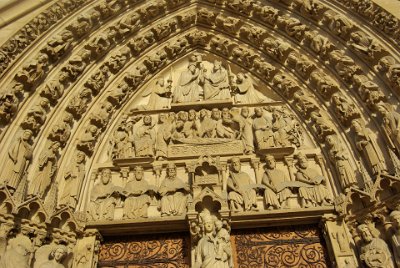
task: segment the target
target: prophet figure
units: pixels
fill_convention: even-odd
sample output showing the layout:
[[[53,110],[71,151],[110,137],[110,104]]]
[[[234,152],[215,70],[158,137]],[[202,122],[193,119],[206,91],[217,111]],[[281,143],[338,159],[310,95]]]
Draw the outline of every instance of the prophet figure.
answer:
[[[314,169],[309,167],[307,159],[305,155],[299,154],[297,155],[298,160],[296,177],[297,181],[304,183],[304,186],[299,187],[299,195],[302,200],[302,207],[307,207],[321,205],[331,204],[332,200],[331,196],[328,190],[324,184],[326,180],[318,171]]]
[[[135,179],[128,182],[125,187],[126,197],[124,204],[124,218],[132,219],[137,218],[148,218],[148,211],[147,211],[151,201],[150,193],[156,191],[143,179],[144,175],[143,168],[140,166],[136,166],[134,170]]]
[[[255,189],[251,186],[252,182],[250,176],[246,173],[241,171],[241,166],[240,159],[236,157],[231,159],[231,170],[227,184],[228,192],[228,196],[230,203],[231,209],[235,211],[248,211],[253,210],[257,208],[256,197],[256,193]]]
[[[264,194],[264,199],[266,204],[269,209],[273,209],[273,208],[277,209],[281,208],[282,204],[290,197],[292,193],[291,190],[285,187],[281,187],[283,182],[289,181],[286,175],[283,171],[276,169],[276,164],[274,156],[270,155],[266,155],[265,159],[266,165],[264,173],[262,178],[262,182],[266,187]]]
[[[12,193],[17,189],[18,185],[25,174],[30,162],[32,158],[32,147],[29,143],[33,133],[31,130],[24,130],[23,134],[16,141],[11,147],[8,152],[4,167],[5,171],[0,178],[0,182],[4,183],[10,191]]]
[[[204,100],[227,100],[231,99],[229,80],[228,73],[226,69],[222,67],[222,62],[215,60],[213,66],[213,68],[210,74],[204,73],[202,79],[204,86]]]
[[[181,215],[185,213],[188,194],[190,191],[189,184],[182,182],[177,176],[176,167],[173,163],[168,165],[167,170],[167,175],[160,187],[158,191],[161,196],[161,216],[174,216]]]

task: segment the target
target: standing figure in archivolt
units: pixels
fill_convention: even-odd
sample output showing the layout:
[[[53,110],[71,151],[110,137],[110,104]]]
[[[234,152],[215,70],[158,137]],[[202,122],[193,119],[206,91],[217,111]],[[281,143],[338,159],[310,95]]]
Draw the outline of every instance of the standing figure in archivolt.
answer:
[[[29,143],[33,133],[31,130],[24,130],[22,136],[18,138],[16,142],[12,145],[8,152],[4,167],[4,172],[0,178],[0,184],[5,184],[12,193],[17,189],[18,185],[23,177],[30,162],[32,158],[32,147]]]
[[[227,100],[231,99],[230,89],[229,78],[227,70],[223,67],[221,61],[215,60],[210,74],[206,74],[205,70],[200,80],[204,85],[203,87],[204,91],[204,100]]]
[[[187,200],[188,194],[190,191],[189,185],[180,180],[177,176],[176,167],[174,163],[170,163],[167,168],[167,175],[160,187],[158,191],[161,196],[161,216],[175,216],[184,214],[186,209]]]
[[[50,148],[43,152],[40,156],[38,166],[39,164],[39,171],[36,175],[32,180],[29,188],[28,189],[28,197],[38,196],[40,198],[44,198],[46,192],[49,187],[52,183],[53,178],[57,171],[58,151],[60,144],[59,142],[53,142],[50,147]]]

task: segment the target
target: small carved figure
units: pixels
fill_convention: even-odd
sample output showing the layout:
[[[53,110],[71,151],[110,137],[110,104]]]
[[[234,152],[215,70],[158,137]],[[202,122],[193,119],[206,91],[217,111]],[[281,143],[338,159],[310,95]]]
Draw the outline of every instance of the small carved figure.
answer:
[[[364,57],[369,60],[373,60],[383,52],[383,47],[373,38],[361,31],[355,31],[350,34],[350,47],[354,49],[358,54]]]
[[[160,114],[158,120],[158,127],[156,139],[156,158],[160,160],[161,160],[167,157],[168,145],[170,141],[173,127],[171,123],[169,122],[166,114]]]
[[[110,117],[112,114],[114,108],[113,105],[109,102],[104,102],[99,110],[97,110],[97,112],[92,114],[91,119],[92,123],[98,126],[98,127],[102,127],[106,126],[110,119]]]
[[[148,115],[147,115],[143,117],[142,124],[138,126],[134,132],[134,143],[135,153],[136,157],[153,157],[155,152],[155,148],[156,132],[154,126],[155,126],[152,122],[152,117]]]
[[[240,122],[238,118],[232,116],[231,111],[227,108],[223,108],[222,111],[221,116],[221,120],[218,120],[217,124],[216,125],[216,131],[217,137],[221,138],[230,139],[237,139],[241,136],[240,129]]]
[[[253,125],[253,121],[251,117],[249,108],[244,106],[241,110],[240,115],[239,122],[241,137],[245,150],[245,154],[249,154],[254,153],[254,144]]]
[[[321,110],[319,112],[315,111],[311,113],[311,122],[313,123],[313,127],[315,130],[317,135],[320,140],[324,140],[327,135],[334,134],[336,128],[334,124],[325,111]]]
[[[82,150],[86,153],[90,155],[93,151],[94,148],[96,144],[97,138],[100,133],[99,128],[94,125],[89,125],[82,136],[81,139],[78,144],[78,148]]]
[[[21,124],[22,127],[26,129],[30,129],[33,131],[37,132],[42,124],[44,123],[47,115],[47,110],[49,103],[49,102],[46,98],[42,98],[38,104],[37,104],[28,111],[26,119]]]
[[[351,121],[353,119],[360,117],[360,114],[354,103],[351,103],[345,96],[340,93],[336,93],[332,95],[332,101],[334,105],[334,109],[340,121],[345,124],[348,125]]]
[[[203,109],[200,112],[200,120],[199,137],[204,138],[215,138],[216,136],[216,128],[218,120],[220,120],[220,112],[217,108],[213,108],[212,113],[212,118],[210,118],[207,110]],[[213,114],[215,113],[219,114],[217,115]]]
[[[155,25],[152,29],[158,41],[159,40],[160,40],[167,37],[175,30],[177,23],[175,19],[172,19],[172,20],[165,22],[160,23]]]
[[[6,185],[11,193],[14,193],[18,186],[21,181],[26,174],[27,168],[28,168],[32,158],[32,146],[30,145],[30,141],[33,134],[32,130],[24,130],[22,135],[17,140],[10,148],[6,159],[3,168],[3,173],[0,179],[0,183]]]
[[[329,11],[324,13],[329,22],[328,27],[330,31],[339,36],[345,39],[351,31],[354,26],[354,24],[348,19],[344,16],[335,12],[331,11]]]
[[[17,93],[12,90],[13,91],[6,92],[0,95],[0,125],[7,124],[13,117],[16,113],[18,109],[18,106],[20,102]]]
[[[309,167],[307,157],[301,153],[297,155],[298,160],[297,167],[296,180],[305,184],[299,188],[299,195],[301,199],[301,203],[302,207],[307,207],[320,205],[327,205],[332,204],[332,198],[330,193],[325,185],[326,180],[318,171],[314,169]]]
[[[288,15],[284,15],[277,18],[278,22],[284,29],[286,33],[290,36],[295,38],[299,41],[303,40],[304,33],[308,28],[307,26],[301,23],[298,19],[291,17]]]
[[[45,97],[50,101],[55,102],[62,96],[64,92],[65,86],[64,84],[67,82],[68,78],[68,73],[64,71],[60,71],[60,72],[57,79],[52,80],[47,83],[41,93],[41,96]]]
[[[144,174],[142,166],[136,166],[134,170],[134,175],[135,179],[128,182],[124,188],[126,198],[124,204],[124,218],[130,219],[141,218],[148,218],[148,211],[147,211],[151,201],[151,196],[149,195],[154,195],[155,188],[154,190],[143,178]]]
[[[361,70],[359,66],[355,64],[354,60],[349,56],[345,55],[344,51],[340,50],[334,50],[329,53],[329,54],[331,61],[334,62],[334,67],[336,71],[339,75],[345,82],[350,83],[352,82],[353,75],[357,74]]]
[[[241,166],[240,159],[236,157],[231,159],[231,169],[228,180],[227,185],[228,191],[228,195],[230,206],[233,211],[248,211],[257,209],[256,196],[256,192],[252,185],[252,181],[250,177],[247,173],[241,171]]]
[[[155,53],[151,54],[150,56],[146,56],[144,60],[143,59],[143,64],[151,71],[153,72],[165,65],[167,60],[168,56],[164,50],[160,50]]]
[[[140,25],[140,17],[139,13],[135,12],[134,12],[123,18],[118,22],[118,33],[121,35],[128,35],[129,33],[133,33],[139,29]]]
[[[108,92],[109,94],[107,97],[108,101],[114,105],[115,106],[120,107],[125,101],[129,96],[131,92],[131,89],[125,81],[122,81],[122,82],[118,84],[116,88],[113,87],[107,90],[107,94]]]
[[[21,71],[17,72],[14,79],[23,84],[28,88],[25,89],[31,89],[43,78],[49,62],[49,58],[48,58],[47,54],[41,53],[37,56],[37,58],[33,60],[24,66]]]
[[[272,116],[273,117],[272,124],[272,129],[274,133],[275,146],[288,147],[292,145],[292,144],[299,148],[302,144],[303,140],[302,130],[297,120],[286,111],[283,109],[274,109]]]
[[[108,79],[110,75],[109,69],[107,65],[102,65],[98,71],[97,71],[86,81],[84,85],[89,88],[93,91],[93,94],[97,95],[104,86]]]
[[[146,97],[150,95],[149,100],[146,106],[142,107],[146,110],[162,109],[166,109],[169,108],[169,104],[171,95],[172,94],[171,89],[172,80],[169,79],[165,85],[164,78],[161,77],[156,80],[155,84],[148,88],[141,96]]]
[[[350,158],[341,143],[335,135],[326,136],[326,142],[329,148],[329,157],[332,162],[336,168],[337,173],[339,177],[340,184],[342,185],[343,189],[346,189],[353,186],[357,186],[357,181],[355,175],[354,169],[353,169],[349,160]]]
[[[252,8],[254,2],[251,0],[233,0],[229,2],[226,5],[237,12],[242,13],[240,14],[250,15]]]
[[[52,129],[49,135],[49,139],[53,140],[54,141],[58,141],[62,144],[65,144],[68,140],[70,136],[71,132],[71,127],[73,122],[73,118],[71,114],[69,113],[65,113],[61,123],[58,124],[52,127]]]
[[[390,213],[390,219],[393,225],[394,231],[394,232],[391,237],[391,243],[394,255],[395,263],[399,268],[400,266],[400,211],[396,210],[395,210]]]
[[[186,207],[188,195],[190,191],[189,185],[177,177],[177,173],[175,164],[169,163],[167,169],[167,174],[158,191],[161,196],[161,216],[176,216],[184,214],[186,211]]]
[[[38,265],[38,268],[65,268],[64,264],[63,263],[64,258],[67,256],[67,250],[65,246],[61,245],[56,245],[55,247],[50,253],[47,257],[47,260],[43,262]],[[36,260],[35,264],[39,262],[40,261],[40,257]]]
[[[73,209],[76,207],[78,199],[79,192],[85,175],[85,155],[82,151],[77,151],[74,162],[67,172],[64,175],[64,182],[65,180],[64,186],[62,190],[62,194],[60,195],[59,204],[60,207],[67,206],[71,207]]]
[[[95,221],[98,220],[112,220],[114,217],[114,211],[116,204],[118,198],[120,193],[118,188],[114,186],[111,180],[112,178],[111,169],[103,169],[100,175],[102,181],[94,186],[91,192],[89,208],[88,213],[91,219]]]
[[[231,99],[230,88],[227,70],[223,67],[221,61],[215,60],[213,64],[213,68],[210,74],[204,72],[201,80],[204,84],[203,89],[204,87],[204,100],[227,100]]]
[[[267,38],[263,40],[263,47],[267,54],[276,59],[282,62],[284,62],[292,49],[290,45],[286,42],[281,40],[277,40],[270,37]]]
[[[273,147],[275,147],[274,134],[272,128],[272,121],[264,115],[264,112],[262,108],[256,107],[254,110],[255,116],[253,120],[253,129],[256,142],[257,146],[259,149],[263,149]]]
[[[319,71],[313,71],[310,75],[310,81],[313,86],[315,86],[322,96],[326,99],[330,99],[332,95],[333,94],[339,91],[339,85],[329,76],[323,72]]]
[[[391,254],[388,246],[385,241],[379,238],[373,236],[371,231],[368,225],[364,224],[360,224],[357,228],[358,232],[362,238],[362,244],[360,250],[360,258],[365,264],[369,268],[394,268],[393,264]]]
[[[132,134],[133,122],[128,122],[127,116],[123,116],[122,120],[117,128],[114,133],[111,142],[110,140],[111,146],[111,159],[120,159],[129,158],[133,156],[134,154],[132,138]]]
[[[378,103],[386,101],[386,96],[381,90],[379,86],[374,82],[364,75],[354,75],[353,77],[355,85],[358,86],[358,92],[362,100],[366,103],[368,108],[375,110]]]
[[[121,70],[128,60],[129,59],[130,51],[128,47],[122,47],[120,50],[112,54],[106,63],[105,63],[110,71],[115,74],[116,73],[120,70]]]
[[[394,110],[393,106],[389,104],[382,103],[377,105],[377,110],[381,113],[382,117],[382,124],[385,134],[389,141],[390,146],[396,149],[400,154],[400,114]]]
[[[76,55],[72,56],[67,65],[62,68],[62,72],[63,70],[69,74],[69,78],[71,81],[75,81],[80,74],[84,71],[90,59],[90,51],[86,50],[84,50],[78,55]]]
[[[55,175],[57,171],[58,151],[60,144],[59,142],[53,142],[48,149],[41,153],[38,164],[39,168],[38,172],[32,180],[28,189],[28,198],[31,197],[36,196],[43,199],[48,189],[52,183]]]
[[[376,175],[382,173],[386,171],[385,161],[384,160],[381,152],[378,146],[375,141],[371,135],[371,131],[359,120],[352,120],[352,126],[356,135],[354,139],[356,144],[357,148],[362,154],[364,160],[371,170],[372,174]]]
[[[284,208],[287,207],[286,201],[292,194],[291,190],[287,188],[284,184],[285,182],[289,181],[286,174],[283,171],[276,169],[276,164],[274,156],[270,155],[266,155],[265,158],[266,165],[264,170],[264,174],[262,178],[262,182],[266,187],[264,193],[264,197],[265,203],[268,209],[278,209],[282,207]]]
[[[57,35],[53,37],[48,41],[46,46],[42,51],[48,55],[53,61],[57,61],[59,59],[71,48],[71,44],[74,39],[73,36],[72,32],[68,30],[64,30],[64,31]]]
[[[260,17],[262,21],[269,23],[271,25],[275,25],[277,19],[279,15],[279,10],[271,6],[260,5],[256,5],[254,8],[254,11],[256,15]]]
[[[78,118],[79,117],[85,112],[88,104],[91,98],[91,90],[87,88],[83,88],[78,94],[72,97],[67,107],[67,111],[71,112],[74,116]]]
[[[308,31],[305,33],[305,37],[308,42],[311,49],[322,57],[326,57],[328,53],[329,53],[333,46],[329,39],[320,34],[316,31]]]
[[[235,35],[238,29],[238,24],[239,26],[240,19],[231,17],[226,17],[218,14],[215,20],[217,27],[224,31],[225,32]]]

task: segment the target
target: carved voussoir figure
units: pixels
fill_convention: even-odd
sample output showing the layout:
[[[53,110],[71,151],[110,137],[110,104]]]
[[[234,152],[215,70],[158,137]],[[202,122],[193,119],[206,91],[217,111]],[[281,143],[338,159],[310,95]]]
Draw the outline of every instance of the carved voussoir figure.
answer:
[[[170,163],[167,168],[167,174],[158,191],[161,196],[161,216],[176,216],[184,214],[186,211],[187,200],[189,192],[190,192],[189,185],[177,177],[177,172],[175,164]]]
[[[50,186],[57,171],[58,151],[60,146],[60,142],[53,142],[48,149],[41,153],[39,160],[38,167],[39,165],[39,170],[35,176],[32,180],[28,189],[28,198],[31,197],[36,196],[42,199],[44,198],[47,191]]]
[[[391,237],[391,243],[394,255],[395,263],[399,268],[400,266],[400,211],[396,210],[395,210],[390,213],[390,218],[393,225],[394,231],[394,232]]]
[[[3,172],[0,178],[0,183],[6,185],[12,194],[16,190],[19,184],[26,174],[26,171],[31,161],[32,157],[32,147],[30,143],[33,132],[30,130],[24,130],[21,136],[17,140],[9,149],[7,157],[4,165]]]
[[[360,258],[365,264],[369,268],[394,268],[391,254],[388,246],[385,241],[379,238],[373,236],[370,227],[366,224],[360,224],[357,228],[358,232],[362,238],[362,242],[360,250]]]

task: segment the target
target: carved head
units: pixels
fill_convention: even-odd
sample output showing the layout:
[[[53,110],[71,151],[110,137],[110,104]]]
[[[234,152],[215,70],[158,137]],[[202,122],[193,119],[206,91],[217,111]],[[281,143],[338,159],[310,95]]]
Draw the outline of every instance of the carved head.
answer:
[[[161,77],[157,79],[156,84],[157,84],[162,87],[164,86],[164,78]]]
[[[58,153],[58,149],[59,149],[61,144],[58,142],[53,142],[51,146],[52,151],[56,153],[57,151]]]
[[[240,172],[241,170],[241,163],[239,158],[237,157],[233,157],[231,160],[231,165],[232,171],[236,172]]]
[[[190,63],[188,66],[189,71],[193,73],[195,73],[196,69],[196,65],[194,63]]]
[[[180,111],[178,114],[179,121],[180,120],[184,122],[186,122],[188,119],[188,113],[184,111]]]
[[[31,130],[27,129],[28,130],[24,130],[22,137],[23,140],[25,141],[29,141],[31,138],[33,134],[33,132]]]
[[[56,262],[61,263],[66,255],[67,255],[67,250],[64,246],[58,245],[56,249],[52,250],[52,253],[51,251],[50,255]]]
[[[152,120],[151,116],[147,115],[145,117],[144,115],[143,121],[144,125],[151,125],[152,121]]]
[[[143,178],[144,173],[143,169],[144,168],[140,166],[136,166],[134,170],[135,178],[137,181],[141,181]]]
[[[360,224],[357,228],[357,230],[363,239],[364,241],[368,243],[372,241],[373,237],[371,231],[368,226],[367,224]]]
[[[263,112],[262,108],[257,107],[255,108],[254,109],[254,110],[256,117],[262,117],[263,113]]]
[[[188,115],[188,119],[192,121],[196,119],[197,117],[196,111],[192,109],[190,111],[189,109]]]
[[[215,108],[213,108],[212,111],[212,119],[217,120],[219,120],[221,117],[221,113],[219,109]]]
[[[79,163],[83,163],[85,160],[85,155],[82,151],[78,151],[76,154],[76,162]]]
[[[221,62],[217,60],[215,60],[213,65],[214,65],[213,69],[216,70],[220,70],[221,68]]]
[[[163,123],[166,122],[167,117],[166,114],[159,114],[158,120],[159,118],[159,123]]]
[[[274,169],[276,167],[276,163],[275,159],[273,155],[269,155],[269,154],[265,156],[265,160],[267,168],[270,169]]]
[[[390,218],[396,228],[400,228],[400,211],[396,210],[395,210],[390,213]]]
[[[361,122],[358,120],[353,120],[351,123],[351,124],[353,128],[356,133],[361,133],[363,129]]]
[[[308,167],[308,161],[306,157],[306,156],[301,153],[300,152],[297,156],[298,161],[298,165],[299,167],[304,169]]]
[[[249,108],[247,107],[243,107],[241,110],[241,115],[246,118],[249,116],[250,112]]]
[[[105,168],[102,172],[101,180],[104,185],[106,185],[110,182],[111,178],[111,170],[107,168],[106,170]]]
[[[217,231],[221,230],[223,228],[223,224],[222,221],[218,220],[216,220],[215,223],[215,227]]]
[[[208,113],[206,109],[201,109],[203,110],[200,110],[199,116],[200,114],[200,119],[203,119],[207,117],[208,115]]]
[[[245,77],[243,73],[239,72],[236,76],[237,80],[235,81],[239,82],[242,82],[243,81]]]
[[[168,178],[173,179],[177,178],[176,177],[176,167],[174,163],[169,163],[167,169],[167,174]]]
[[[212,216],[208,214],[207,214],[202,217],[204,229],[204,231],[207,235],[207,233],[212,233],[214,230],[214,221]]]
[[[222,113],[222,118],[225,119],[230,119],[231,117],[231,116],[230,112],[228,108],[223,108]]]

